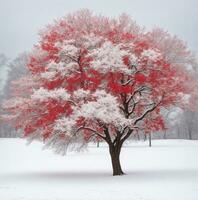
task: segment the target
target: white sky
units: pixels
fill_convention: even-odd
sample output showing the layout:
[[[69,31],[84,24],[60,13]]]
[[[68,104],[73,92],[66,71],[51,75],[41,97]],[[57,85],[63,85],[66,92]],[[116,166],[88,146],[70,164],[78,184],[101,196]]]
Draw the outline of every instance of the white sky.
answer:
[[[123,12],[130,14],[135,19],[137,23],[144,26],[148,29],[157,26],[164,28],[173,34],[177,35],[189,43],[190,48],[197,51],[198,49],[198,38],[197,34],[198,26],[198,14],[197,10],[198,6],[198,0],[0,0],[0,52],[11,58],[16,57],[20,52],[31,50],[32,46],[38,41],[38,31],[47,24],[51,23],[53,19],[61,17],[70,12],[83,8],[88,8],[97,13],[101,13],[108,16],[117,16]]]

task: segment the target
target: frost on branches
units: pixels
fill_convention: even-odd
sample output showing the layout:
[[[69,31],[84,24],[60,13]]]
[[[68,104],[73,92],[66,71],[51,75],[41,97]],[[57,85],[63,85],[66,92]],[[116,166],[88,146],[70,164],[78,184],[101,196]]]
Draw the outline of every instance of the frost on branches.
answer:
[[[40,43],[35,46],[29,59],[28,68],[31,73],[31,81],[26,85],[25,77],[14,84],[18,93],[10,100],[4,103],[3,107],[10,114],[3,117],[8,120],[18,129],[22,129],[25,137],[31,140],[35,139],[43,141],[46,147],[54,148],[56,152],[65,154],[67,149],[74,150],[79,150],[86,147],[87,143],[99,139],[104,140],[109,146],[114,176],[123,174],[119,159],[121,148],[123,144],[135,131],[143,130],[147,133],[154,131],[163,130],[165,127],[161,113],[161,109],[170,107],[174,105],[182,105],[182,94],[188,94],[186,84],[190,79],[186,70],[182,68],[177,67],[167,60],[163,51],[151,39],[150,35],[144,32],[127,16],[123,15],[117,20],[99,16],[95,16],[87,10],[83,10],[56,21],[53,25],[49,26],[42,32]],[[18,90],[21,86],[22,90]]]

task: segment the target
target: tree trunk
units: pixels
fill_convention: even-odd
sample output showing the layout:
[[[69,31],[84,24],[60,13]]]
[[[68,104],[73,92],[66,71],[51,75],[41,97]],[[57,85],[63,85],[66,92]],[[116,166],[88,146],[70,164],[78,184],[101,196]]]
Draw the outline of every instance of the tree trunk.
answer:
[[[149,133],[149,147],[153,146],[151,144],[152,137],[151,139],[151,133]]]
[[[112,165],[113,171],[113,176],[120,175],[124,175],[124,174],[121,167],[120,160],[120,156],[121,146],[117,145],[117,146],[110,145],[109,148],[109,150],[111,158]]]
[[[99,147],[99,141],[97,141],[97,147]]]
[[[188,124],[188,134],[189,138],[187,139],[191,140],[192,138],[192,131],[190,126]]]
[[[140,141],[140,137],[139,133],[136,134],[137,136],[138,141]]]
[[[144,141],[148,140],[147,139],[147,136],[145,132],[144,134]]]
[[[192,134],[191,130],[188,131],[189,135],[189,140],[192,140]]]
[[[166,139],[166,129],[164,132],[163,139]]]

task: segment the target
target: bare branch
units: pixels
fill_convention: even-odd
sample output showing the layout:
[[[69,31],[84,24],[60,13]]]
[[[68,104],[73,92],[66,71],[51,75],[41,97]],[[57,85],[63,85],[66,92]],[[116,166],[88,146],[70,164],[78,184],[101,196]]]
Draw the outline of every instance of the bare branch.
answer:
[[[132,134],[133,130],[134,129],[129,129],[127,133],[126,132],[126,136],[125,134],[124,136],[120,141],[122,145],[124,141],[129,138],[129,136]]]
[[[105,137],[99,133],[95,130],[89,127],[82,126],[78,128],[76,132],[76,133],[83,129],[83,130],[87,130],[91,131],[98,136],[105,140],[106,140],[106,137]]]
[[[162,101],[164,97],[164,95],[163,93],[161,100],[156,104],[157,103],[153,103],[154,106],[143,113],[140,117],[135,120],[134,125],[136,124],[143,119],[145,119],[143,118],[147,116],[146,115],[156,109],[157,107]]]
[[[122,86],[125,86],[129,84],[132,80],[133,79],[130,79],[124,83],[122,83]]]

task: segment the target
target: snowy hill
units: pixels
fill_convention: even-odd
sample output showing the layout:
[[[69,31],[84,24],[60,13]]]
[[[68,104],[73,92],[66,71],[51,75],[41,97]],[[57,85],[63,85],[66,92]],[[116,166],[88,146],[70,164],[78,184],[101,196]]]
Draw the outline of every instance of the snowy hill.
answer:
[[[18,139],[0,139],[0,158],[1,162],[0,169],[0,199],[3,200],[198,200],[198,141],[174,140],[153,141],[153,147],[149,148],[147,143],[143,142],[131,143],[127,144],[123,149],[121,155],[122,166],[127,175],[118,177],[112,177],[111,165],[107,147],[103,146],[97,149],[95,145],[90,146],[87,152],[79,153],[69,153],[64,157],[54,154],[50,151],[41,151],[41,143],[33,143],[29,146],[25,145],[26,141]]]

